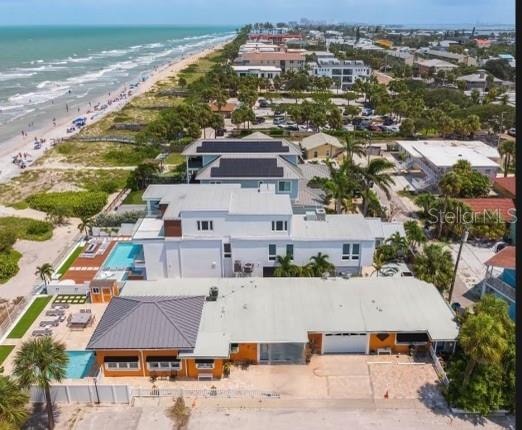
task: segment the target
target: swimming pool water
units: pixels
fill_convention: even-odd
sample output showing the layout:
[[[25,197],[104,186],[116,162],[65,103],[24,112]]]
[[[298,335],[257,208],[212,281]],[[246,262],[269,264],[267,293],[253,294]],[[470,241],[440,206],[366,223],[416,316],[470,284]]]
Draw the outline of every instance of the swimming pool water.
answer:
[[[142,255],[143,251],[142,245],[138,244],[130,243],[118,243],[114,248],[106,260],[104,264],[104,269],[109,270],[126,270],[131,268],[133,263],[136,258]]]
[[[88,375],[94,363],[95,359],[94,353],[90,351],[66,351],[67,355],[69,359],[66,371],[66,378],[73,379],[79,379],[83,378]]]

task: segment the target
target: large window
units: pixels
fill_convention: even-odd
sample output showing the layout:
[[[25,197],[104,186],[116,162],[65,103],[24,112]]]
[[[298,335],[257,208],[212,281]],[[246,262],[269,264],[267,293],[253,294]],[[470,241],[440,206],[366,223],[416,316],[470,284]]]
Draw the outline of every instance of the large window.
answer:
[[[198,369],[213,369],[214,367],[214,360],[212,359],[196,359],[195,361],[197,370]]]
[[[139,369],[139,364],[138,357],[134,357],[105,357],[104,362],[105,369],[113,371],[116,370],[135,370]]]
[[[181,361],[175,357],[147,357],[147,366],[149,370],[154,371],[161,371],[180,370],[182,366]]]
[[[352,244],[343,244],[342,247],[342,260],[359,260],[360,258],[360,244],[356,243]]]
[[[288,229],[288,222],[286,221],[272,221],[272,231],[287,231]]]
[[[197,221],[197,227],[198,231],[213,231],[213,221],[209,221],[205,220],[203,221]]]
[[[274,244],[269,244],[268,249],[269,247],[269,261],[275,261],[277,254],[276,245]]]
[[[283,193],[287,193],[291,192],[291,182],[289,181],[279,181],[278,184],[278,191]]]

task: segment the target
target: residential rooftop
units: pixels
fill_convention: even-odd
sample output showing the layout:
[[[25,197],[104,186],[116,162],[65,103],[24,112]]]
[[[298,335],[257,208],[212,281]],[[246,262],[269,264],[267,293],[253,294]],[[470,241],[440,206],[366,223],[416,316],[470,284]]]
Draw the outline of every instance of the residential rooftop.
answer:
[[[204,302],[195,349],[203,351],[205,356],[218,356],[228,349],[228,343],[270,343],[287,342],[308,343],[308,332],[427,332],[432,341],[454,340],[459,332],[453,313],[434,286],[413,278],[390,278],[320,279],[316,278],[211,278],[170,279],[151,281],[127,281],[121,292],[121,298],[152,297],[179,297],[208,295],[210,287],[218,287],[218,300]],[[149,326],[148,320],[142,320],[142,326]]]
[[[484,263],[486,266],[499,267],[499,268],[514,269],[516,268],[516,246],[507,246],[493,256]]]

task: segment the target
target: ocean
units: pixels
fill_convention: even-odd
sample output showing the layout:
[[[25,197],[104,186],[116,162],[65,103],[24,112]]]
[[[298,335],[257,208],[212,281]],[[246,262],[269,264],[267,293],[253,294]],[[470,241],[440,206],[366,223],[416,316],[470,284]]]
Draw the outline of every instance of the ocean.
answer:
[[[53,117],[57,118],[65,114],[67,106],[72,113],[79,108],[85,108],[89,102],[99,98],[125,84],[132,84],[145,78],[153,69],[231,38],[235,32],[235,27],[192,26],[102,26],[90,27],[56,26],[34,26],[30,27],[0,27],[0,144],[14,135],[49,124]]]

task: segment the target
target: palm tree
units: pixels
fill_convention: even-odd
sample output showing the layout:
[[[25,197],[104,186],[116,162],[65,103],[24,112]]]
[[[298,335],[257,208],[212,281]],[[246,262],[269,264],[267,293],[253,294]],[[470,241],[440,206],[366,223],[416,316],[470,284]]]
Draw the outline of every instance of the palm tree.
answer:
[[[437,244],[424,245],[423,252],[415,258],[414,267],[413,267],[416,277],[427,282],[434,284],[441,292],[449,288],[452,279],[453,271],[453,259],[450,251]]]
[[[413,255],[417,248],[421,243],[426,243],[427,239],[423,229],[415,220],[409,220],[404,223],[404,227],[406,235],[406,239],[408,243],[408,247]]]
[[[438,221],[438,229],[437,238],[441,238],[443,226],[445,220],[446,213],[450,204],[450,197],[458,196],[461,188],[460,178],[455,171],[450,171],[444,175],[439,182],[438,186],[443,196],[443,200],[441,208],[439,212]]]
[[[43,282],[44,282],[45,286],[47,286],[47,282],[51,280],[51,277],[54,271],[53,266],[49,263],[45,263],[41,266],[38,266],[36,270],[35,275],[38,275]]]
[[[17,379],[21,387],[28,388],[34,384],[40,387],[44,392],[46,400],[48,420],[48,425],[50,429],[54,429],[54,424],[53,407],[50,392],[50,386],[52,381],[62,382],[60,381],[66,377],[66,369],[68,361],[68,357],[65,351],[65,346],[63,343],[54,341],[50,336],[45,336],[38,338],[34,338],[23,343],[15,356],[13,374]]]
[[[393,163],[383,158],[375,158],[369,162],[367,166],[355,166],[356,173],[359,177],[359,181],[363,191],[371,189],[375,185],[381,189],[389,200],[391,197],[389,186],[396,183],[390,174],[385,172],[386,170],[391,169],[394,165]],[[363,193],[363,215],[366,216],[368,209],[368,196]]]
[[[0,375],[0,428],[12,429],[14,430],[20,428],[25,421],[28,415],[26,408],[26,405],[29,399],[29,396],[21,390],[19,386],[10,377]]]
[[[373,260],[374,274],[375,272],[377,277],[378,277],[380,271],[386,263],[385,258],[382,252],[379,252],[379,248],[378,250],[377,248],[374,254]]]
[[[300,274],[300,268],[293,264],[293,258],[289,255],[285,255],[284,257],[277,255],[276,260],[277,266],[274,271],[274,277],[298,277]]]
[[[404,255],[408,249],[408,243],[405,237],[398,232],[394,232],[385,242],[386,244],[390,245],[394,252],[397,257],[404,257]]]
[[[329,178],[314,178],[326,195],[326,200],[334,199],[335,211],[338,214],[342,213],[343,209],[350,207],[349,200],[350,202],[353,197],[354,192],[357,185],[352,175],[347,173],[352,169],[352,165],[349,161],[345,159],[338,170],[330,161],[327,161],[327,165],[329,169]]]
[[[468,317],[462,325],[459,336],[460,343],[468,359],[464,374],[463,385],[466,386],[469,382],[472,374],[477,364],[500,364],[508,347],[506,332],[501,322],[493,316],[486,313],[478,313]]]
[[[500,154],[504,157],[504,177],[507,177],[512,158],[516,157],[515,156],[515,141],[511,140],[506,140],[500,145],[499,150]]]
[[[354,155],[362,156],[366,155],[364,143],[360,140],[355,140],[351,134],[346,134],[344,139],[346,156],[352,163]]]
[[[322,276],[324,273],[328,273],[334,270],[335,266],[329,262],[329,256],[320,252],[316,256],[312,256],[311,259],[310,268],[313,274],[318,277]]]
[[[80,232],[80,233],[84,234],[88,236],[92,235],[92,229],[94,222],[93,218],[91,217],[86,217],[84,216],[80,218],[80,224],[78,224],[78,228]]]
[[[423,217],[427,219],[430,215],[430,211],[434,206],[436,202],[436,198],[433,194],[429,193],[422,193],[417,196],[414,201],[416,205],[422,208],[423,212]]]

